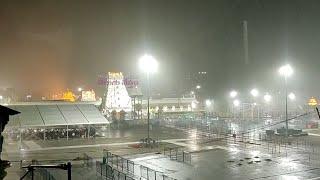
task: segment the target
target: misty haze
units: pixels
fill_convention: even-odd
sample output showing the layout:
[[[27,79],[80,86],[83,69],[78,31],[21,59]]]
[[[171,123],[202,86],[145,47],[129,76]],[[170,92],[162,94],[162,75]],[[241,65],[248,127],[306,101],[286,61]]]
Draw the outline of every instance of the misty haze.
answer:
[[[320,114],[318,109],[320,98],[320,54],[320,0],[165,0],[64,0],[0,0],[0,179],[41,180],[100,180],[104,179],[137,180],[245,180],[249,179],[288,180],[311,180],[320,179]]]

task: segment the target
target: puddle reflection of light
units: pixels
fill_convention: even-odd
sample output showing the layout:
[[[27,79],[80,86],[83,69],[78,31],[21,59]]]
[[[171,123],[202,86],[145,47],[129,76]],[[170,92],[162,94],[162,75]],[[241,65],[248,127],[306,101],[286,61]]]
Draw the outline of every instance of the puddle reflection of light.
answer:
[[[198,151],[200,149],[198,145],[194,144],[192,144],[189,146],[191,151]]]
[[[288,158],[283,158],[280,160],[281,164],[281,165],[286,166],[288,166],[292,168],[296,168],[297,166],[297,164],[293,162],[290,162],[292,161]]]
[[[238,148],[234,147],[229,147],[229,151],[234,152],[239,152],[240,150]]]
[[[232,131],[232,132],[237,133],[239,132],[239,125],[234,123],[232,123],[231,122],[230,127]]]
[[[283,180],[299,180],[299,178],[295,176],[284,175],[280,178]]]
[[[190,133],[189,137],[194,140],[197,138],[197,131],[196,130],[192,130]]]
[[[253,156],[257,156],[260,155],[260,151],[252,151],[249,153]]]

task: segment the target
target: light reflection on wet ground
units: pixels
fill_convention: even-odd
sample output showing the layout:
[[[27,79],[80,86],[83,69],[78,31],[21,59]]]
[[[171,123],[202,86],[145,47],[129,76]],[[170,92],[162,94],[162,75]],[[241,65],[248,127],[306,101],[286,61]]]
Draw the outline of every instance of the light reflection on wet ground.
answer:
[[[180,132],[172,129],[160,128],[162,129],[152,131],[154,137],[162,139],[175,138],[191,138],[187,140],[176,141],[175,144],[181,146],[185,146],[188,151],[194,152],[192,158],[192,166],[171,160],[169,158],[158,155],[148,155],[142,154],[132,157],[138,163],[152,168],[178,179],[191,179],[198,180],[225,179],[229,180],[238,179],[267,179],[272,180],[276,179],[291,180],[299,179],[303,180],[318,177],[320,176],[320,169],[313,169],[320,166],[320,156],[313,157],[310,161],[314,163],[318,161],[317,166],[311,165],[308,161],[307,153],[313,150],[299,144],[299,149],[304,148],[307,150],[297,152],[296,149],[290,150],[287,157],[283,154],[281,159],[277,154],[271,154],[271,150],[266,150],[267,146],[265,143],[263,148],[247,144],[246,147],[241,143],[234,144],[232,139],[226,142],[214,142],[211,144],[201,145],[197,144],[198,138],[205,138],[200,132],[195,129],[183,134]],[[88,141],[76,140],[65,142],[61,140],[57,141],[39,143],[38,145],[42,147],[60,146],[68,144],[93,144],[113,142],[139,140],[139,138],[145,137],[145,130],[143,129],[129,130],[122,132],[118,130],[108,132],[106,136],[114,139],[102,138]],[[79,152],[90,152],[96,149],[89,147],[88,148],[68,149],[57,151],[47,151],[39,153],[35,153],[30,156],[44,158],[52,158],[56,157],[60,158],[64,157],[69,158],[70,154],[75,154]],[[82,168],[77,168],[75,177],[83,177],[85,173],[89,173]],[[121,147],[124,153],[133,153],[131,149]],[[101,154],[101,147],[98,151],[92,153],[96,154]],[[91,174],[95,175],[94,169],[90,169]],[[270,162],[265,160],[269,158],[273,160]],[[281,147],[282,154],[285,147]],[[305,161],[302,164],[301,160]],[[255,158],[257,156],[260,158]]]
[[[284,158],[272,157],[267,154],[260,153],[260,151],[251,151],[243,152],[234,147],[227,149],[223,149],[218,147],[211,150],[209,150],[193,153],[192,158],[192,164],[190,165],[179,162],[173,161],[165,157],[157,155],[153,155],[149,157],[143,156],[143,159],[137,157],[133,159],[135,162],[143,165],[158,171],[163,172],[171,177],[179,179],[187,179],[201,180],[224,179],[229,180],[238,179],[262,179],[299,180],[311,179],[320,176],[320,172],[319,169],[300,164],[291,158]],[[271,158],[271,161],[266,160]]]

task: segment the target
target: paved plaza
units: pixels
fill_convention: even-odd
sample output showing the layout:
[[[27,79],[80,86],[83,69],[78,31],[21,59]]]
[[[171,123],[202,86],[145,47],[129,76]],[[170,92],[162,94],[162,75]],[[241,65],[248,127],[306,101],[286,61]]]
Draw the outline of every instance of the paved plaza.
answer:
[[[111,152],[133,161],[136,167],[136,177],[141,176],[140,167],[141,165],[162,173],[171,178],[188,180],[193,179],[205,180],[218,179],[268,179],[291,180],[320,179],[320,162],[319,141],[316,136],[301,137],[290,145],[286,146],[282,144],[267,143],[262,141],[258,143],[252,139],[247,139],[244,143],[240,137],[235,139],[230,136],[224,138],[217,141],[210,141],[203,143],[201,133],[195,133],[196,129],[185,131],[172,128],[162,127],[154,128],[151,132],[152,137],[161,140],[161,146],[153,148],[136,148],[134,145],[138,144],[140,139],[146,137],[146,132],[143,127],[126,130],[107,130],[109,134],[106,137],[93,139],[72,139],[67,141],[66,139],[43,141],[35,140],[22,141],[22,149],[20,152],[18,143],[7,142],[5,152],[3,156],[12,161],[13,165],[8,171],[7,179],[16,179],[21,176],[20,163],[21,159],[26,160],[21,163],[26,166],[33,158],[44,164],[53,164],[71,161],[73,165],[72,171],[74,179],[102,179],[96,172],[95,161],[102,161],[103,154],[103,150],[107,149]],[[167,157],[162,152],[165,147],[177,147],[191,153],[191,163],[178,162]],[[66,179],[66,173],[60,170],[49,170],[58,179]],[[81,158],[85,153],[92,158],[92,164],[89,166],[84,166]]]

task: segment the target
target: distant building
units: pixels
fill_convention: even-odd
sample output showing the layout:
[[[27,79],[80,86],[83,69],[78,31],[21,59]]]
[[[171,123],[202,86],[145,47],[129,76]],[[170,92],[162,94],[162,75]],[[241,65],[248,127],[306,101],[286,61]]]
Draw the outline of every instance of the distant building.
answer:
[[[91,91],[82,91],[81,94],[82,92],[81,97],[81,101],[96,101],[96,96],[94,90],[89,90]]]
[[[74,102],[76,101],[78,97],[71,91],[68,88],[67,91],[61,93],[57,93],[52,95],[48,99],[44,97],[42,97],[42,100],[55,101],[65,101]]]
[[[200,71],[198,72],[190,72],[186,74],[185,73],[181,87],[179,87],[183,89],[183,92],[180,94],[186,97],[195,97],[200,100],[204,96],[206,91],[207,91],[208,79],[208,73],[205,71]]]
[[[0,89],[0,104],[8,104],[18,101],[18,96],[15,89],[13,88],[8,88],[4,89]]]

